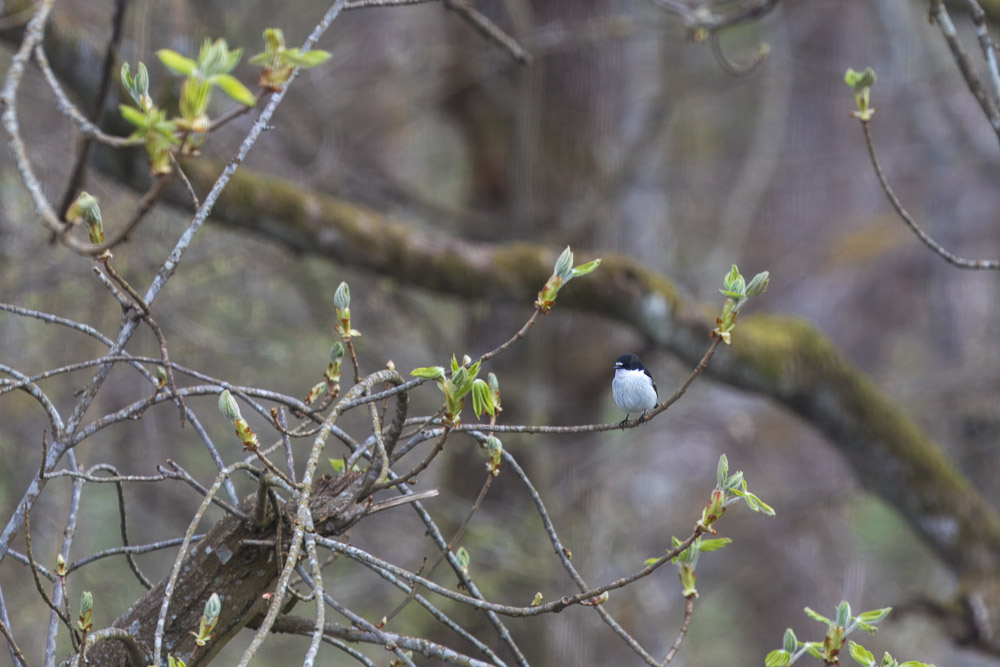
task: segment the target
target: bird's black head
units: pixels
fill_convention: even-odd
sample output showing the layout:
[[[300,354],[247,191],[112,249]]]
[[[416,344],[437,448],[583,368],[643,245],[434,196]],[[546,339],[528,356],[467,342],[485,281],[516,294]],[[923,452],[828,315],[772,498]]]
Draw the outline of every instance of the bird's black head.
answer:
[[[636,354],[626,353],[620,356],[615,363],[614,369],[635,370],[645,370],[644,366]]]

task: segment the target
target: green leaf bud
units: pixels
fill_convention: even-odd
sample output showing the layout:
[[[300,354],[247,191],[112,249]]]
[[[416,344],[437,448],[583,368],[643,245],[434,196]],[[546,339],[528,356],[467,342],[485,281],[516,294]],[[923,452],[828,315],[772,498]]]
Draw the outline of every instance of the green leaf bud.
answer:
[[[263,37],[267,51],[277,51],[285,48],[285,41],[283,31],[278,28],[268,28],[264,30]]]
[[[492,372],[490,372],[487,377],[487,382],[490,389],[495,395],[499,395],[499,381],[497,376]]]
[[[218,406],[221,413],[226,419],[234,421],[241,418],[239,406],[237,402],[228,389],[224,389],[220,394],[218,401]]]
[[[80,607],[81,613],[91,612],[93,608],[93,597],[91,592],[86,591],[82,593]]]
[[[350,293],[348,285],[346,282],[341,282],[335,291],[334,302],[335,307],[342,310],[350,308]]]
[[[217,621],[221,611],[221,599],[217,593],[213,593],[208,600],[205,605],[203,613],[203,617],[207,620],[208,624],[214,627],[216,621]]]
[[[463,547],[460,547],[455,553],[456,558],[464,574],[468,575],[469,566],[471,562],[471,557],[467,550]]]
[[[842,627],[846,627],[849,625],[851,618],[851,609],[849,604],[847,601],[843,601],[838,605],[837,610],[836,621],[838,626]]]
[[[766,292],[769,282],[769,272],[765,271],[755,275],[751,282],[747,285],[745,293],[748,298],[756,297]]]
[[[330,352],[330,359],[331,363],[337,363],[341,362],[346,352],[345,346],[342,342],[338,341],[332,345]]]
[[[572,278],[572,268],[574,256],[569,245],[567,246],[557,259],[554,267],[553,276],[561,277],[563,281],[567,281]]]
[[[93,627],[92,619],[93,601],[92,592],[86,591],[82,593],[80,603],[80,612],[78,620],[78,628],[84,632],[89,632]]]

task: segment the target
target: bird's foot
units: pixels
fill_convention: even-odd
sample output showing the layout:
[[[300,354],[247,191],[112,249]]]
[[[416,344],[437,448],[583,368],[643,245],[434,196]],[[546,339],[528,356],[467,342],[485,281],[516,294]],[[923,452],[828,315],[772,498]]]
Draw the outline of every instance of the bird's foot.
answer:
[[[629,415],[627,415],[625,419],[622,420],[619,424],[619,428],[623,430],[625,429],[629,422]]]

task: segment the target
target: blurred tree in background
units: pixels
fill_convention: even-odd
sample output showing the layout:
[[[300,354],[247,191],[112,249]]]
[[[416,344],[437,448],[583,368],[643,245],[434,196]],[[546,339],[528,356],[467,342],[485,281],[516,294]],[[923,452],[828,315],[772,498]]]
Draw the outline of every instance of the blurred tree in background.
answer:
[[[997,2],[783,2],[772,0],[442,0],[438,2],[213,2],[17,3],[1,5],[4,128],[11,149],[0,153],[0,438],[5,528],[0,543],[0,618],[30,664],[53,664],[74,652],[73,633],[46,607],[33,574],[79,636],[80,594],[92,592],[91,633],[161,615],[162,590],[178,567],[161,654],[219,663],[298,664],[310,649],[318,608],[310,599],[284,610],[263,647],[252,647],[282,566],[304,556],[291,580],[302,597],[322,582],[330,633],[318,664],[475,664],[602,665],[659,663],[686,630],[675,666],[762,664],[790,625],[801,640],[823,638],[802,610],[895,608],[867,648],[953,667],[1000,663],[1000,518],[997,513],[1000,361],[992,343],[998,295],[993,265],[947,261],[924,246],[890,203],[868,156],[867,138],[906,217],[953,260],[998,258],[1000,78],[992,38],[1000,12]],[[735,504],[716,528],[734,543],[698,560],[698,599],[686,598],[671,565],[598,599],[583,593],[637,572],[690,534],[709,498],[723,453],[778,514],[766,522]],[[473,362],[510,341],[527,321],[531,331],[482,363],[500,382],[502,460],[468,397],[456,432],[449,435],[437,380],[410,379],[411,369]],[[612,363],[625,350],[642,355],[666,400],[718,346],[703,375],[671,409],[640,428],[610,429],[623,417],[609,398]],[[291,50],[313,33],[330,59],[319,65],[289,51],[285,63],[314,66],[274,93],[257,86],[262,31],[280,27]],[[709,337],[722,304],[720,279],[733,265],[771,273],[770,289],[742,315],[728,347]],[[461,636],[411,600],[406,575],[358,564],[368,553],[453,591],[513,607],[491,615],[417,586],[415,592],[465,629]],[[564,287],[551,314],[538,316],[532,305],[567,243],[582,264],[600,256],[602,266]],[[184,587],[209,574],[230,578],[213,639],[190,653],[212,590]],[[418,467],[419,512],[392,505],[379,452],[401,477]],[[162,49],[195,60],[204,41],[222,37],[243,56],[230,72],[222,55],[193,73]],[[869,66],[878,73],[863,125],[843,72]],[[123,63],[133,82],[143,61],[159,119],[119,81]],[[118,639],[95,644],[96,664],[142,664]],[[284,440],[270,410],[301,434],[338,415],[320,456],[316,436]],[[181,542],[186,531],[237,541],[236,557]],[[82,190],[96,197],[111,259],[93,251],[94,213]],[[194,108],[192,75],[214,86],[204,117]],[[348,330],[336,400],[329,350]],[[273,471],[232,432],[237,419],[246,444],[254,431]],[[222,389],[230,388],[240,414],[216,409]],[[541,604],[567,609],[526,617],[538,592]],[[337,412],[366,391],[387,396]],[[350,284],[350,306],[333,301],[342,281]],[[242,575],[226,567],[253,553]],[[224,507],[202,505],[209,486]],[[125,142],[149,118],[142,141]],[[310,490],[297,482],[331,474]],[[70,570],[60,583],[58,552]],[[348,306],[350,325],[333,330]]]

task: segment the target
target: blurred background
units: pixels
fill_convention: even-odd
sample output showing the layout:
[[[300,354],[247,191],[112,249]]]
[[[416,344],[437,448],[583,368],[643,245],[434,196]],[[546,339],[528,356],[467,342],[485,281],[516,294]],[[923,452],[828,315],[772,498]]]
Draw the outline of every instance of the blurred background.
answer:
[[[245,166],[369,207],[412,225],[482,242],[522,240],[555,249],[572,244],[579,262],[614,252],[634,257],[702,300],[721,305],[720,280],[734,262],[748,275],[770,270],[771,288],[752,308],[807,318],[933,437],[988,498],[998,498],[1000,357],[995,351],[997,276],[954,269],[923,247],[892,212],[871,170],[843,71],[875,67],[873,132],[885,171],[905,204],[935,237],[958,255],[1000,257],[997,139],[962,80],[924,1],[783,2],[759,20],[721,32],[721,47],[735,63],[749,62],[765,42],[771,51],[757,71],[737,77],[720,65],[708,43],[693,43],[681,18],[646,0],[477,0],[474,5],[517,39],[535,60],[525,68],[438,3],[345,12],[319,45],[334,57],[299,79]],[[592,585],[631,573],[690,531],[713,486],[716,461],[722,452],[779,515],[771,520],[734,506],[718,528],[735,543],[699,561],[699,599],[688,639],[673,664],[688,667],[761,664],[790,625],[801,639],[822,639],[823,629],[801,613],[806,605],[829,616],[842,598],[856,610],[898,607],[875,638],[858,637],[870,650],[955,667],[997,665],[1000,660],[955,646],[915,604],[954,596],[958,582],[891,507],[861,490],[836,451],[806,424],[765,400],[701,378],[679,404],[645,428],[583,436],[503,438],[539,489],[576,566]],[[227,380],[302,396],[322,377],[333,335],[333,289],[348,280],[363,369],[444,365],[453,353],[479,355],[512,335],[531,314],[531,305],[462,300],[413,287],[209,223],[154,308],[174,361]],[[690,371],[614,321],[558,308],[489,368],[501,377],[505,424],[574,424],[621,420],[609,394],[613,360],[624,351],[638,352],[667,396]],[[52,312],[115,333],[122,311],[91,273],[91,262],[48,242],[9,154],[0,150],[0,301]],[[121,57],[149,64],[155,96],[176,95],[177,78],[164,71],[153,54],[162,47],[193,55],[206,36],[258,53],[264,27],[278,26],[297,45],[327,8],[321,2],[129,0]],[[463,543],[472,556],[471,573],[490,599],[525,605],[538,590],[548,601],[575,590],[554,556],[528,495],[510,474],[500,474]],[[149,474],[169,457],[209,481],[215,469],[194,435],[165,404],[133,424],[102,432],[77,449],[82,466],[108,461],[133,474]],[[590,609],[573,608],[557,615],[509,623],[531,663],[539,665],[640,664]],[[30,68],[19,98],[24,136],[50,199],[61,197],[77,142],[37,70]],[[662,655],[674,640],[685,606],[673,568],[664,568],[639,585],[613,594],[606,608],[653,653]],[[0,498],[13,508],[39,464],[44,417],[30,398],[14,394],[0,400]],[[0,361],[28,374],[98,355],[99,345],[54,327],[0,313]],[[429,508],[447,536],[458,527],[484,480],[484,457],[471,440],[455,438],[420,487],[442,489]],[[200,498],[185,486],[127,487],[131,537],[136,544],[182,534]],[[119,271],[142,292],[183,228],[190,211],[161,204],[115,257]],[[354,531],[353,542],[413,570],[435,551],[409,512],[397,510]],[[28,655],[40,655],[47,615],[25,568],[7,559],[0,578],[15,629]],[[100,591],[94,623],[106,625],[143,591],[120,560],[107,559],[82,571],[74,586]],[[330,571],[337,599],[375,622],[402,598],[365,570],[338,562]],[[83,555],[119,543],[114,489],[86,487],[76,553]],[[57,479],[31,516],[36,558],[51,566],[61,534],[70,486]],[[59,3],[54,10],[103,50],[113,3]],[[106,226],[128,216],[140,195],[91,170],[84,183],[101,201]],[[90,410],[91,419],[149,393],[134,373],[117,370]],[[223,162],[231,157],[254,119],[243,116],[210,137],[202,152]],[[209,399],[193,400],[228,461],[241,456],[238,444]],[[391,627],[460,646],[412,605]],[[277,637],[256,663],[282,665],[305,651],[301,640]],[[89,376],[83,373],[44,386],[64,409]],[[165,576],[173,555],[163,552],[138,559],[153,581]],[[440,397],[429,385],[416,395],[410,415],[434,412]],[[959,31],[977,64],[981,59],[968,17],[956,11]],[[143,330],[129,350],[158,357],[156,340]],[[218,661],[233,664],[251,636],[245,632]],[[249,86],[257,73],[244,63],[235,73]],[[320,664],[351,664],[331,649]],[[4,70],[16,46],[5,43],[0,58]],[[483,620],[442,604],[474,626]]]

